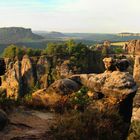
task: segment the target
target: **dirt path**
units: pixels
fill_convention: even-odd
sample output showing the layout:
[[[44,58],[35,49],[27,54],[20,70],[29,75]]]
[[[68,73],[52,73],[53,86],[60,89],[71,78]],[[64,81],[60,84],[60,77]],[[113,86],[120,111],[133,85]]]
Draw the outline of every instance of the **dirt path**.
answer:
[[[31,110],[22,108],[18,109],[20,108],[16,109],[9,115],[10,124],[9,124],[6,129],[1,132],[0,133],[0,140],[48,140],[45,134],[49,132],[49,128],[52,123],[53,123],[55,119],[55,115],[54,113],[50,113],[45,111],[41,111]]]

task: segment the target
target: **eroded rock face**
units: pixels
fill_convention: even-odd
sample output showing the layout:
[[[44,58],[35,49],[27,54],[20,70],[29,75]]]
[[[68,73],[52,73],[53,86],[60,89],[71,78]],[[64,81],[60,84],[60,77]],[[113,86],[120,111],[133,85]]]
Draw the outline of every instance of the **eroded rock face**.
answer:
[[[32,64],[30,58],[26,55],[25,55],[22,60],[21,63],[21,73],[23,81],[23,84],[26,89],[29,88],[30,89],[34,87],[35,85],[35,79],[33,73],[33,69]]]
[[[133,76],[135,80],[139,85],[140,81],[140,56],[136,56],[135,59],[134,68],[133,72]]]
[[[41,56],[38,61],[36,66],[37,76],[37,80],[40,86],[40,88],[47,88],[48,86],[48,80],[47,82],[48,78],[48,75],[50,66],[48,62],[46,57],[45,56]]]
[[[140,54],[140,40],[133,40],[129,41],[126,45],[125,43],[124,50],[130,54]]]
[[[5,58],[4,61],[6,66],[4,67],[7,69],[8,69],[9,63],[13,61],[9,58]]]
[[[22,88],[22,83],[21,79],[22,81],[21,74],[21,65],[20,61],[17,61],[13,64],[12,62],[10,63],[6,73],[5,74],[2,78],[2,86],[5,90],[6,88],[7,97],[18,98],[20,95],[22,91],[21,86]]]
[[[128,140],[132,138],[132,136],[136,136],[135,137],[136,140],[140,138],[140,132],[139,134],[140,126],[140,89],[138,89],[138,90],[135,97],[134,96],[133,104],[133,108],[131,120],[131,125],[129,133]]]
[[[115,64],[115,60],[114,59],[110,57],[111,58],[104,58],[103,60],[105,67],[107,71],[114,71],[116,69]]]
[[[131,118],[132,111],[132,107],[133,97],[134,97],[137,90],[137,86],[135,82],[134,81],[133,76],[128,73],[129,72],[125,72],[119,71],[123,69],[117,67],[116,64],[120,65],[127,61],[121,60],[112,60],[111,58],[107,59],[109,58],[103,60],[105,60],[105,61],[107,71],[101,74],[79,74],[71,76],[69,79],[65,79],[59,80],[50,85],[50,87],[46,90],[45,89],[44,95],[46,95],[49,93],[52,93],[58,96],[62,96],[69,95],[74,92],[80,89],[81,86],[89,87],[88,88],[91,92],[100,93],[103,95],[102,97],[105,102],[109,105],[110,104],[109,101],[111,101],[112,106],[117,106],[117,107],[124,118],[129,122]],[[123,70],[127,68],[128,66],[125,67],[124,65],[121,67],[125,68]],[[112,64],[115,69],[113,72],[112,66]],[[42,91],[40,91],[38,95],[41,94]],[[107,61],[108,63],[107,65],[106,63]]]
[[[74,70],[70,69],[70,61],[69,60],[65,60],[61,65],[56,67],[58,75],[62,78],[67,78],[72,75],[73,75],[73,71]]]
[[[126,59],[114,59],[110,57],[108,58],[104,58],[103,60],[105,67],[107,71],[116,71],[114,70],[121,71],[126,71],[128,68],[130,64],[130,62]]]
[[[122,139],[126,139],[131,120],[133,104],[133,99],[135,95],[137,90],[137,86],[134,80],[132,75],[131,75],[127,72],[125,72],[129,65],[128,61],[126,60],[114,60],[111,58],[105,58],[104,61],[106,69],[105,73],[99,74],[82,74],[72,75],[70,78],[66,79],[62,79],[57,81],[50,85],[47,89],[43,89],[38,91],[33,94],[32,99],[32,103],[36,105],[41,105],[45,107],[52,107],[59,103],[59,102],[65,106],[68,99],[71,95],[73,93],[79,90],[82,86],[87,87],[88,87],[89,90],[88,95],[90,94],[91,96],[95,95],[99,98],[93,99],[88,106],[88,109],[94,110],[96,108],[102,112],[111,111],[118,113],[123,119],[124,125],[124,129],[122,133]]]

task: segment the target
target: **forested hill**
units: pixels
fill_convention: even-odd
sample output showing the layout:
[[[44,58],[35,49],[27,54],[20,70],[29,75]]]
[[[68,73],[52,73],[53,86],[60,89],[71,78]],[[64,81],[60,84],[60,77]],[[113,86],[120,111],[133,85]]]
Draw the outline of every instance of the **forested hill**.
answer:
[[[39,35],[32,33],[32,30],[28,28],[26,29],[27,28],[15,27],[9,27],[5,28],[0,28],[0,44],[6,44],[13,43],[22,42],[33,41],[43,39],[43,37]]]

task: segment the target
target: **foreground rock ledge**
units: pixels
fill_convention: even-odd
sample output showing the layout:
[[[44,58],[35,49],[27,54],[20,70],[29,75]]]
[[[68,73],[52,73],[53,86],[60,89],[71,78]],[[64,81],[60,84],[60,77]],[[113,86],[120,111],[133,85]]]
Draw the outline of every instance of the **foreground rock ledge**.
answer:
[[[58,102],[63,100],[63,102],[68,101],[64,99],[76,91],[77,91],[83,86],[88,87],[91,93],[96,94],[103,95],[99,98],[101,99],[93,100],[93,102],[87,107],[92,110],[96,108],[102,112],[107,111],[111,112],[112,111],[117,113],[118,111],[119,115],[123,118],[124,125],[123,123],[124,129],[123,131],[122,129],[122,140],[126,139],[128,132],[130,126],[132,113],[133,103],[133,99],[135,95],[137,90],[137,86],[134,80],[132,75],[131,75],[127,72],[123,72],[115,70],[116,71],[105,71],[104,73],[100,74],[84,74],[74,75],[68,79],[62,79],[55,82],[47,89],[43,89],[33,93],[33,97],[32,102],[35,105],[42,105],[45,107],[55,106]]]
[[[102,110],[105,109],[109,108],[118,109],[121,115],[125,119],[123,120],[129,123],[132,115],[132,108],[133,98],[135,95],[137,90],[137,86],[134,80],[132,75],[125,71],[128,67],[128,63],[126,60],[120,61],[113,60],[110,58],[105,58],[104,61],[107,70],[104,73],[100,74],[84,74],[74,75],[69,78],[59,80],[55,81],[52,85],[49,86],[49,88],[40,90],[34,93],[33,94],[33,98],[32,102],[36,105],[37,104],[42,105],[46,107],[47,106],[54,105],[66,96],[71,94],[77,91],[83,86],[88,87],[88,89],[93,93],[100,94],[103,96],[99,99],[101,100],[96,100],[97,103],[100,102],[101,106],[96,105],[97,108]],[[126,62],[127,66],[125,65],[124,64]],[[122,63],[123,62],[123,65],[121,65]],[[112,68],[113,65],[113,70]]]

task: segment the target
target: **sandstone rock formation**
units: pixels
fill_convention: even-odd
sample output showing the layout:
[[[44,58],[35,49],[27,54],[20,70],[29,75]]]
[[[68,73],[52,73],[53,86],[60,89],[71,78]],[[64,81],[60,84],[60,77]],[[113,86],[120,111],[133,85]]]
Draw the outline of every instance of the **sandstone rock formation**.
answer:
[[[35,105],[40,105],[46,107],[54,107],[60,103],[63,108],[67,105],[68,98],[70,97],[72,93],[77,91],[83,86],[88,88],[89,90],[88,94],[92,95],[92,96],[96,95],[100,98],[94,99],[92,100],[88,106],[88,109],[92,110],[97,109],[103,112],[109,111],[118,112],[121,117],[123,118],[124,128],[121,135],[122,135],[122,140],[126,139],[129,127],[131,122],[133,99],[135,95],[137,90],[137,86],[134,80],[132,74],[131,76],[128,72],[124,72],[128,67],[129,64],[127,60],[115,60],[111,58],[105,58],[104,60],[105,66],[107,70],[103,73],[99,74],[82,74],[72,75],[69,79],[65,79],[59,80],[50,85],[48,89],[43,89],[36,92],[32,95],[32,104]]]
[[[104,58],[103,61],[105,65],[106,70],[109,71],[114,71],[116,69],[115,64],[115,63],[114,59],[110,57],[111,58]]]
[[[41,56],[38,61],[36,66],[37,76],[37,80],[39,84],[40,88],[47,88],[48,86],[48,80],[47,82],[48,78],[48,75],[50,66],[49,62],[48,62],[46,57],[45,56]]]
[[[139,85],[140,81],[140,56],[136,56],[135,59],[134,65],[133,76],[135,80]]]
[[[103,45],[108,48],[111,46],[111,42],[107,40],[105,41],[104,41]]]
[[[130,54],[136,54],[136,55],[140,54],[140,40],[132,40],[130,41],[123,46],[125,47],[123,47],[126,52]]]
[[[126,59],[114,59],[110,57],[108,58],[104,58],[103,60],[105,67],[107,71],[116,71],[114,70],[122,71],[126,71],[128,68],[130,64],[130,62]]]
[[[33,69],[31,61],[28,56],[24,56],[22,60],[23,61],[16,60],[18,61],[11,61],[8,59],[5,60],[6,66],[6,73],[0,77],[2,81],[1,80],[2,86],[1,84],[1,89],[5,89],[6,91],[6,96],[11,98],[15,98],[15,99],[24,95],[24,94],[29,88],[33,88],[35,84],[35,81],[33,73]]]
[[[70,67],[70,61],[69,60],[65,60],[61,65],[56,67],[58,75],[62,78],[69,78],[67,77],[72,76],[73,72],[72,68],[71,70]]]
[[[18,98],[20,95],[22,91],[21,87],[22,87],[21,79],[22,81],[21,74],[21,63],[18,61],[16,61],[14,65],[12,62],[10,63],[6,73],[5,74],[2,78],[2,86],[5,90],[6,88],[7,97],[16,98]]]
[[[140,130],[139,132],[140,128],[140,89],[138,89],[138,90],[135,97],[134,96],[133,105],[133,109],[131,121],[131,125],[129,133],[128,140],[130,139],[130,140],[135,137],[136,140],[140,138]]]
[[[13,61],[9,58],[4,58],[5,66],[6,69],[8,69],[9,63]]]
[[[54,82],[54,83],[49,86],[49,88],[45,89],[39,90],[36,92],[32,94],[32,104],[36,106],[44,106],[46,107],[55,106],[55,104],[61,100],[65,99],[62,97],[72,94],[74,92],[78,91],[80,89],[81,85],[77,83],[72,80],[68,79],[61,79],[63,80],[58,80]]]
[[[69,95],[74,92],[78,90],[82,86],[88,87],[89,90],[98,94],[102,94],[103,101],[107,103],[108,105],[111,103],[110,108],[111,106],[115,107],[117,106],[117,107],[122,115],[125,119],[124,120],[129,122],[131,118],[133,97],[134,97],[137,90],[137,86],[133,79],[132,75],[131,75],[127,72],[121,72],[122,68],[117,69],[116,62],[119,62],[118,65],[120,65],[125,62],[124,61],[121,63],[117,60],[113,60],[110,58],[106,58],[105,61],[104,60],[107,70],[107,71],[101,74],[84,74],[74,75],[69,78],[71,79],[65,79],[59,80],[53,83],[49,88],[44,91],[43,92],[44,95],[42,96],[41,91],[37,93],[33,94],[33,98],[41,95],[42,97],[48,96],[48,94],[53,97],[54,93],[58,97],[66,95]],[[115,69],[109,69],[112,68],[112,64]],[[124,70],[129,66],[124,67],[123,65],[124,69],[123,70]],[[109,65],[105,63],[109,61]],[[49,97],[48,100],[49,102]],[[59,97],[58,100],[60,99]]]
[[[25,87],[30,89],[34,87],[35,83],[35,81],[33,73],[33,69],[32,64],[30,58],[26,55],[25,55],[22,60],[21,65],[21,73],[23,81],[24,88]]]

